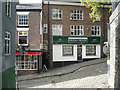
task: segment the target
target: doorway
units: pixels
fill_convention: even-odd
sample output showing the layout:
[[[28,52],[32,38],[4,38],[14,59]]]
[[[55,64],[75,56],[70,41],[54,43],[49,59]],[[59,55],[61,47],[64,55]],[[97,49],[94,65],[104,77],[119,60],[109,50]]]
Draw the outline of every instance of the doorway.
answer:
[[[82,45],[77,45],[77,60],[79,61],[83,61],[82,56]]]

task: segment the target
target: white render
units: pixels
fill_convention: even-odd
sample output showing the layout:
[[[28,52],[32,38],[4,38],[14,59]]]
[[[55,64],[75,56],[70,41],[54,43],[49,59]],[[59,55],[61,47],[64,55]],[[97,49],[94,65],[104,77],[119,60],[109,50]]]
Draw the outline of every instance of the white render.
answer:
[[[77,45],[73,45],[73,56],[63,56],[62,53],[62,45],[53,45],[53,62],[56,61],[54,62],[59,61],[77,61]]]
[[[77,58],[77,44],[75,45],[74,43],[73,48],[73,56],[63,56],[62,53],[62,45],[63,45],[65,44],[60,45],[56,44],[58,45],[53,45],[53,62],[62,61],[78,61]],[[86,56],[86,45],[82,45],[82,58],[84,59],[97,58],[101,58],[101,46],[100,45],[96,45],[96,56]]]
[[[29,15],[30,12],[17,12],[17,15]]]
[[[101,58],[101,49],[100,45],[96,45],[96,56],[86,56],[86,45],[82,45],[82,57],[83,59],[96,58]],[[89,45],[88,43],[87,45]],[[91,43],[91,45],[92,45],[92,44]]]

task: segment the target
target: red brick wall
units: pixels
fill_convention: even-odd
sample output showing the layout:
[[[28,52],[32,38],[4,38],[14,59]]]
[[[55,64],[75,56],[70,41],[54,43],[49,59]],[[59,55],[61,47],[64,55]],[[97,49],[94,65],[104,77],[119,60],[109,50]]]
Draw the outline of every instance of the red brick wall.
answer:
[[[49,8],[49,15],[50,19],[49,17],[50,23],[50,44],[51,42],[50,51],[51,49],[50,53],[50,57],[52,60],[52,24],[62,24],[63,26],[63,36],[67,36],[68,35],[69,37],[70,33],[70,25],[84,25],[84,36],[91,36],[91,25],[97,25],[101,26],[101,51],[102,53],[103,42],[106,41],[107,41],[107,24],[106,24],[109,20],[110,13],[108,12],[109,10],[110,9],[100,8],[101,14],[102,12],[102,17],[100,21],[101,22],[95,22],[93,23],[91,19],[89,17],[89,13],[91,12],[90,9],[84,7],[76,6],[68,6],[62,5],[64,6],[60,5],[50,5]],[[83,10],[83,14],[84,20],[80,20],[76,21],[70,20],[70,14],[71,10]],[[61,20],[52,20],[52,9],[55,8],[62,9],[63,13],[63,19]],[[44,5],[43,8],[43,22],[41,23],[45,24],[48,24],[48,5]],[[48,40],[47,39],[48,34],[44,34],[44,42]],[[101,53],[101,56],[104,57],[104,55],[105,54]],[[87,27],[89,27],[89,30],[87,30]]]
[[[17,73],[18,76],[26,75],[33,74],[37,73],[37,70],[18,70]]]
[[[30,12],[29,14],[29,18],[28,23],[29,21],[29,26],[28,29],[29,27],[28,36],[28,46],[24,48],[29,49],[40,49],[40,12]],[[16,48],[18,44],[18,33],[16,29]],[[16,14],[16,19],[17,17],[16,22],[16,27],[18,24],[18,17]],[[21,28],[23,27],[18,27]]]

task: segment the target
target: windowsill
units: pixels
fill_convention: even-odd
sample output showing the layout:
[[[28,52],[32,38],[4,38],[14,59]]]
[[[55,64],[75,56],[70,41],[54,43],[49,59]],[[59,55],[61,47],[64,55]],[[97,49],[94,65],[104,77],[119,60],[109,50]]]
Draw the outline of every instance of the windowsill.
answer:
[[[85,55],[88,56],[92,56],[90,57],[94,56],[98,56],[96,55]]]
[[[100,35],[92,35],[90,36],[101,37],[101,35]]]
[[[5,54],[5,56],[11,56],[11,54]]]
[[[29,28],[29,26],[17,26],[17,28]]]
[[[19,26],[28,27],[30,25],[17,25]]]
[[[97,22],[101,22],[99,21],[94,21]]]
[[[72,36],[85,36],[83,35],[69,35]]]
[[[71,56],[66,56],[68,55],[62,57],[73,57],[73,55]]]
[[[91,22],[96,23],[101,21],[95,21],[93,22],[92,20]]]
[[[51,35],[54,36],[64,36],[62,35]]]
[[[78,20],[70,19],[70,21],[84,21],[82,20]]]
[[[63,20],[63,18],[61,19],[53,19],[52,17],[52,20],[61,20],[59,21]]]
[[[32,70],[30,71],[35,70],[39,70],[37,69],[16,69],[19,70],[24,70],[22,71],[28,70]]]
[[[18,46],[23,45],[21,46],[26,46],[27,48],[28,44],[18,44]]]

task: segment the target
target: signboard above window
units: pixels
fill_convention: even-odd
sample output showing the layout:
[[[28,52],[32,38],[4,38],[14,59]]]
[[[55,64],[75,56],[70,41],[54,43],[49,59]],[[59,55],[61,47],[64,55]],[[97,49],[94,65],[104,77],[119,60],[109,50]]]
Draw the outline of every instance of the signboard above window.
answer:
[[[91,36],[53,36],[53,44],[100,44],[101,37]]]

